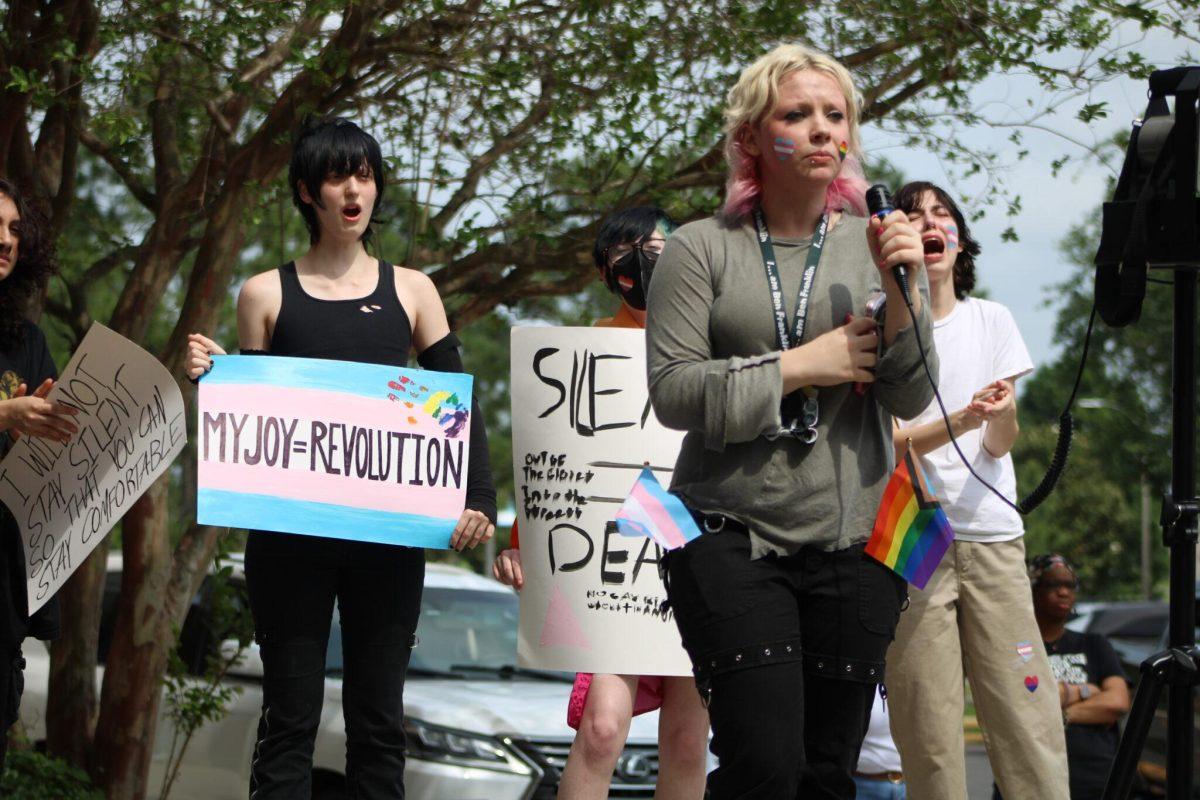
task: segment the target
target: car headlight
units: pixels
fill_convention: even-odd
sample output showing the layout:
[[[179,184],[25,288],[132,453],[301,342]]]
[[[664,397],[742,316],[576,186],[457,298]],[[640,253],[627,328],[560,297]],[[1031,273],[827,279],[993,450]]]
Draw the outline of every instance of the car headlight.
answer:
[[[524,775],[534,775],[535,768],[500,739],[468,731],[433,725],[417,719],[405,718],[405,727],[409,755],[414,758],[451,764],[458,766],[480,768]]]

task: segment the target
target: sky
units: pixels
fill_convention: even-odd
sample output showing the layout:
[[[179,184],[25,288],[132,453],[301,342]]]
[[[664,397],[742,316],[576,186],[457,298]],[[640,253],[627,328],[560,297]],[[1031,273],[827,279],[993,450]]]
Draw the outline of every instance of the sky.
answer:
[[[1080,344],[1054,340],[1056,311],[1054,286],[1070,277],[1074,269],[1061,252],[1060,244],[1069,229],[1100,211],[1100,204],[1108,198],[1108,181],[1120,167],[1120,158],[1115,159],[1110,169],[1088,158],[1077,142],[1098,143],[1129,127],[1145,112],[1147,81],[1121,78],[1104,84],[1087,97],[1058,103],[1058,98],[1050,98],[1026,75],[997,75],[972,90],[971,100],[994,117],[1013,121],[1024,114],[1027,98],[1057,106],[1054,112],[1037,119],[1037,128],[1023,128],[1024,141],[1019,147],[1006,141],[1011,129],[983,127],[962,132],[962,144],[1000,149],[1006,165],[1003,178],[1022,198],[1022,211],[1014,218],[1007,217],[1002,203],[989,209],[986,218],[970,225],[983,250],[977,262],[978,286],[986,289],[990,298],[1007,306],[1012,312],[1036,366],[1053,360],[1065,349],[1075,351]],[[885,157],[901,168],[906,176],[940,182],[957,197],[979,194],[987,186],[984,177],[956,183],[942,160],[933,153],[902,146],[896,138],[866,126],[863,135],[866,154]],[[1138,50],[1163,54],[1164,60],[1156,67],[1171,67],[1184,51],[1178,44],[1141,42]],[[1108,118],[1088,126],[1074,117],[1083,102],[1108,102]],[[1051,175],[1050,161],[1070,153],[1072,162],[1055,177]],[[1019,242],[1003,242],[1000,234],[1011,224],[1020,236]],[[1029,149],[1026,159],[1017,160],[1018,149]]]

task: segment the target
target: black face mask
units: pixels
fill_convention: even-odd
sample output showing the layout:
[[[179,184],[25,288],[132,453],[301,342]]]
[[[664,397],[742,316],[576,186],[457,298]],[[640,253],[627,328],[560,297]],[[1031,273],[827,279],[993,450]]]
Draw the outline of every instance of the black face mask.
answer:
[[[638,248],[616,260],[610,268],[609,288],[621,297],[626,304],[637,310],[646,310],[646,293],[657,258],[657,256],[647,254]]]

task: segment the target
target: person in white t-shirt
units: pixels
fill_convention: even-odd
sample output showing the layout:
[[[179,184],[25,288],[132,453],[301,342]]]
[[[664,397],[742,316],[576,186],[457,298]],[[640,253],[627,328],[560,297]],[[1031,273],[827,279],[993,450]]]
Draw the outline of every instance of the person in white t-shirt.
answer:
[[[898,452],[909,446],[918,454],[956,537],[923,592],[913,589],[886,659],[892,729],[912,795],[927,800],[957,800],[967,796],[963,726],[964,674],[969,682],[996,782],[1005,797],[1068,800],[1068,784],[1064,732],[1055,684],[1033,612],[1025,568],[1022,519],[1018,513],[969,474],[953,445],[936,401],[914,419],[897,422],[894,436]],[[1010,451],[1019,433],[1015,382],[1034,367],[1010,311],[998,303],[971,297],[979,249],[958,206],[945,191],[929,182],[904,185],[894,200],[922,237],[940,369],[939,387],[957,443],[975,471],[1010,500],[1017,494]]]
[[[856,788],[856,800],[906,800],[907,795],[900,757],[890,732],[886,693],[881,691],[881,696],[872,706],[869,727],[861,748],[854,777]]]

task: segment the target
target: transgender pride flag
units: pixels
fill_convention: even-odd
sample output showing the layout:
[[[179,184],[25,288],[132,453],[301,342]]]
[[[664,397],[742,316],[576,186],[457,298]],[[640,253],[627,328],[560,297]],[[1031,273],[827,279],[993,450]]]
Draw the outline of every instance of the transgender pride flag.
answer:
[[[635,485],[616,515],[616,522],[619,532],[624,536],[650,538],[666,550],[678,549],[700,535],[700,531],[689,511],[677,497],[664,490],[649,467],[643,467]]]
[[[204,524],[427,548],[447,548],[465,503],[473,380],[470,375],[321,359],[266,356],[213,356],[214,368],[200,380],[197,408],[197,521]]]

